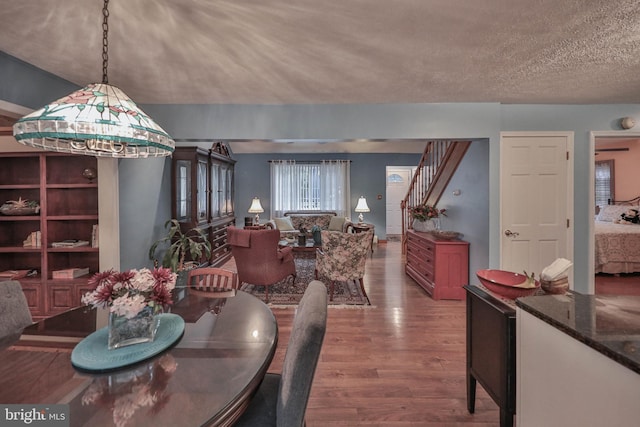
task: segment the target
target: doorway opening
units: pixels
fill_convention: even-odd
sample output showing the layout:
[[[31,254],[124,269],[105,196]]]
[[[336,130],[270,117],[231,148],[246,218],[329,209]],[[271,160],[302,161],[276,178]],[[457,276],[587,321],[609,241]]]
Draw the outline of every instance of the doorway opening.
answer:
[[[613,255],[606,253],[607,242],[615,237],[607,227],[609,213],[618,208],[609,207],[609,201],[603,201],[602,196],[598,196],[602,186],[602,171],[597,167],[607,163],[615,166],[610,168],[612,176],[608,187],[614,204],[618,204],[622,201],[634,199],[640,195],[637,189],[637,158],[640,154],[640,132],[618,131],[604,131],[602,132],[591,132],[590,141],[590,202],[589,206],[595,214],[590,216],[589,231],[589,293],[596,294],[640,295],[640,268],[635,268],[633,260],[634,256],[624,250],[621,251],[627,259],[624,263],[616,263]],[[617,240],[617,245],[624,246],[633,239],[625,233],[625,237]],[[627,209],[624,205],[619,209]],[[640,203],[628,203],[636,205]]]
[[[414,173],[417,167],[413,166],[386,166],[386,235],[387,241],[401,241],[402,231],[402,212],[400,207],[400,203],[406,195]]]

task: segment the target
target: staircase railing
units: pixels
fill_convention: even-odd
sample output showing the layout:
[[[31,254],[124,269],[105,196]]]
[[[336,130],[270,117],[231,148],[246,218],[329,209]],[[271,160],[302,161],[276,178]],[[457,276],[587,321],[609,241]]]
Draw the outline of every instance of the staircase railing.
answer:
[[[406,246],[406,231],[411,228],[411,219],[409,211],[409,207],[427,203],[432,206],[436,205],[469,146],[472,141],[433,140],[429,139],[405,197],[401,202],[402,232],[402,249],[404,254]]]

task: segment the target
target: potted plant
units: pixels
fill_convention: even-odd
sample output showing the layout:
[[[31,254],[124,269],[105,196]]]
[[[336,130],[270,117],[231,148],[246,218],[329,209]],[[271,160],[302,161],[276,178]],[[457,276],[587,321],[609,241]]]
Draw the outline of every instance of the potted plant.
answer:
[[[167,234],[163,237],[152,244],[149,250],[149,259],[156,260],[156,252],[161,245],[169,244],[162,259],[162,266],[170,269],[179,274],[188,269],[189,264],[198,264],[203,257],[207,259],[211,256],[211,245],[204,230],[197,228],[193,228],[185,232],[182,231],[180,224],[176,219],[169,219],[163,227],[167,228]],[[187,255],[191,260],[186,263]]]

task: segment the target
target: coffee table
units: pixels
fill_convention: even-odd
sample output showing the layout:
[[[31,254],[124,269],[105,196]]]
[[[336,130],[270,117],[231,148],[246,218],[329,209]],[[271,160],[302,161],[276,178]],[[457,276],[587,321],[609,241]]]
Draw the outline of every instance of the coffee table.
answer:
[[[284,240],[278,243],[280,247],[291,247],[294,253],[309,255],[310,253],[314,259],[315,257],[316,249],[322,246],[319,244],[315,244],[315,241],[311,239],[307,239],[305,246],[299,245],[297,241],[291,243]]]

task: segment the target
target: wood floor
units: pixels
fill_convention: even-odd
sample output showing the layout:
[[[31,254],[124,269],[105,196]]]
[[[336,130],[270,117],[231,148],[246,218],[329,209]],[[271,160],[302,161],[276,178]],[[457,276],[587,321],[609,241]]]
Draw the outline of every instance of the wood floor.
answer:
[[[384,427],[403,426],[499,426],[499,414],[497,406],[478,385],[475,414],[468,414],[466,407],[465,361],[465,301],[434,301],[411,279],[404,273],[404,265],[399,241],[379,244],[366,267],[365,286],[374,308],[329,308],[327,330],[307,410],[307,427],[354,426]],[[274,308],[280,330],[278,350],[269,371],[280,372],[295,310]]]

